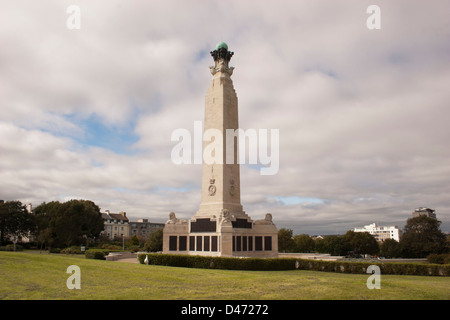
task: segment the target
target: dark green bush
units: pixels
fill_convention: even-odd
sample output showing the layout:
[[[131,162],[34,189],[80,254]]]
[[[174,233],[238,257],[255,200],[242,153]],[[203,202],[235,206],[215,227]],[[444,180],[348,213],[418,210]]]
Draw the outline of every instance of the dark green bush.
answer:
[[[81,247],[79,246],[74,246],[70,247],[60,250],[60,253],[69,254],[79,254],[83,253],[81,251]]]
[[[450,265],[425,264],[413,263],[393,263],[389,262],[379,263],[361,262],[333,261],[313,260],[289,258],[248,258],[226,257],[214,257],[167,254],[146,253],[138,255],[138,260],[143,265],[147,256],[149,265],[159,265],[179,267],[215,269],[268,271],[279,270],[307,270],[344,273],[362,274],[366,273],[367,267],[375,264],[379,266],[382,274],[415,275],[450,276]]]
[[[438,264],[449,264],[450,262],[450,254],[429,254],[431,255],[427,256],[427,260],[429,263]]]
[[[109,253],[109,251],[108,250],[98,249],[90,249],[86,251],[85,256],[88,259],[93,259],[104,260],[107,258],[105,258]]]

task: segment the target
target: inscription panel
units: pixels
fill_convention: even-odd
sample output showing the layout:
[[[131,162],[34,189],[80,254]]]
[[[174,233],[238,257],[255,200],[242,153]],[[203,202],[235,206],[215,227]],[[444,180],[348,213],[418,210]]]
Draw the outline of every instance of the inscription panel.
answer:
[[[216,221],[212,221],[208,218],[204,218],[200,219],[195,220],[197,221],[192,221],[191,224],[191,232],[216,232]]]
[[[252,227],[252,223],[247,221],[246,219],[239,219],[239,218],[235,220],[237,221],[232,221],[232,227],[235,228],[242,228],[251,229]]]

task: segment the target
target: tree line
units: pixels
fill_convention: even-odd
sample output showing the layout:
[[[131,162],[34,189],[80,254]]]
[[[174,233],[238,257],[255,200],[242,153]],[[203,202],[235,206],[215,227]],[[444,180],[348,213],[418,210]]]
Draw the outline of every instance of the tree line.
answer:
[[[78,245],[85,244],[90,240],[96,239],[104,229],[104,224],[99,208],[94,202],[86,200],[72,200],[65,202],[54,201],[47,203],[43,203],[34,209],[33,215],[29,213],[24,205],[19,201],[8,201],[0,204],[0,243],[3,245],[11,240],[15,243],[25,238],[35,238],[38,244],[45,247],[68,247],[72,245]]]
[[[285,228],[281,228],[278,233],[278,240],[279,252],[316,253],[327,253],[333,255],[354,257],[367,254],[373,256],[377,255],[387,258],[424,258],[432,254],[450,253],[450,239],[440,229],[441,222],[435,219],[424,216],[420,216],[408,219],[399,242],[390,238],[379,244],[372,235],[366,232],[355,232],[351,230],[342,235],[333,235],[322,238],[313,238],[307,234],[293,235],[293,230]]]
[[[0,245],[13,242],[15,248],[20,239],[34,237],[40,248],[66,248],[72,246],[86,245],[107,240],[100,237],[101,233],[104,229],[104,222],[100,212],[100,208],[93,202],[88,200],[71,200],[63,203],[56,201],[42,204],[35,208],[33,214],[28,213],[26,206],[19,201],[9,201],[0,203]],[[380,244],[369,233],[349,231],[343,235],[337,235],[327,236],[322,239],[314,239],[307,234],[293,235],[293,231],[282,227],[278,233],[278,240],[279,252],[307,252],[327,253],[340,256],[377,255],[389,258],[424,258],[431,254],[450,253],[449,237],[440,230],[441,221],[424,216],[407,219],[400,242],[389,239]],[[162,229],[150,235],[143,243],[137,239],[131,239],[131,244],[148,251],[162,251]]]
[[[54,201],[41,204],[34,209],[32,215],[20,201],[9,201],[0,203],[0,247],[12,242],[15,250],[17,243],[24,242],[25,239],[32,240],[32,245],[48,250],[58,250],[64,248],[79,247],[70,252],[78,253],[81,245],[88,247],[98,246],[119,249],[125,246],[129,249],[152,251],[162,251],[162,229],[152,233],[145,240],[134,236],[129,239],[109,239],[104,233],[104,222],[99,208],[94,202],[87,200],[72,200],[65,202]]]

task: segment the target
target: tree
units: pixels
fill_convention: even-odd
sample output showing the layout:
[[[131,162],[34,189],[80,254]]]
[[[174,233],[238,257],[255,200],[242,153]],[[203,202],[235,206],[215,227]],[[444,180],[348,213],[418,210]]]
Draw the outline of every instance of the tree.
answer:
[[[306,253],[310,252],[314,252],[315,247],[315,243],[313,239],[307,234],[300,234],[302,235],[298,235],[294,236],[295,250],[293,251],[298,252],[302,252]]]
[[[57,202],[45,203],[37,207],[35,211],[38,218],[39,239],[50,245],[61,246],[69,246],[73,245],[86,244],[87,240],[98,237],[104,227],[104,223],[98,206],[94,202],[86,200],[71,200],[64,203]]]
[[[400,255],[400,247],[399,242],[393,239],[387,239],[381,244],[380,249],[380,254],[382,257],[391,258],[399,257]]]
[[[49,203],[43,203],[35,208],[34,212],[36,217],[37,229],[37,239],[41,246],[50,247],[54,245],[55,241],[55,235],[52,228],[51,229],[50,223],[57,215],[58,210],[61,205],[61,203],[57,201],[53,201]]]
[[[441,222],[434,218],[423,216],[419,216],[408,219],[403,231],[403,235],[400,241],[400,249],[403,257],[414,258],[423,258],[433,253],[438,254],[446,252],[446,236],[440,229]]]
[[[153,252],[162,251],[163,243],[163,229],[161,228],[156,231],[151,233],[148,238],[144,245],[144,250],[146,251]]]
[[[138,237],[135,235],[133,235],[130,240],[130,245],[133,246],[139,246],[140,244]]]
[[[278,248],[279,252],[293,252],[295,244],[293,238],[293,230],[284,228],[280,228],[278,232]]]
[[[331,236],[326,236],[321,242],[319,246],[320,250],[322,250],[318,252],[324,253],[328,253],[332,255],[337,255],[339,256],[346,255],[349,250],[348,244],[345,240],[343,236],[335,235],[329,235]]]
[[[0,242],[3,244],[6,240],[8,238],[12,240],[14,244],[14,251],[16,243],[24,237],[30,236],[32,232],[36,229],[36,222],[33,215],[28,212],[25,205],[24,205],[19,201],[9,201],[0,204]]]
[[[376,240],[370,233],[366,232],[355,232],[350,230],[343,236],[345,241],[349,245],[350,250],[358,254],[367,254],[374,255],[379,252],[379,246]]]

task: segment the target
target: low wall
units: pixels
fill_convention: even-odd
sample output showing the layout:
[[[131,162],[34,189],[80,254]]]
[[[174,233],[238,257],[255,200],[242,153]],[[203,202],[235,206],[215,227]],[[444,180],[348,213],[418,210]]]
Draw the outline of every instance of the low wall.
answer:
[[[124,252],[111,252],[104,258],[108,261],[115,261],[123,259],[128,259],[133,258],[137,259],[137,255],[136,253]]]
[[[325,254],[305,253],[280,253],[279,252],[278,257],[283,258],[295,258],[306,259],[317,260],[332,261],[336,261],[341,259],[345,257],[341,256],[332,256],[329,254]]]

